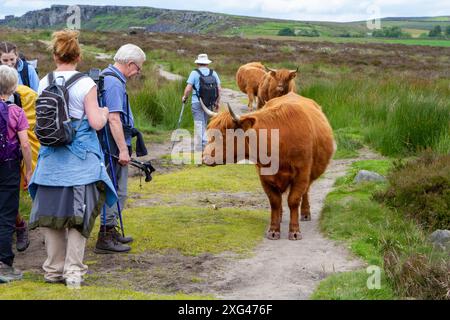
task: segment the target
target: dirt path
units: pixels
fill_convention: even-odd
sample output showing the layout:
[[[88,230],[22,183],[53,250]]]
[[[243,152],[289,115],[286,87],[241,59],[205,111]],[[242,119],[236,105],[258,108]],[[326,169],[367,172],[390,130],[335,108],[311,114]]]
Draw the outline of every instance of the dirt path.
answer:
[[[281,239],[277,241],[273,241],[266,239],[257,247],[255,256],[249,259],[237,259],[229,258],[215,273],[211,279],[216,279],[210,285],[214,294],[223,299],[256,299],[260,300],[281,299],[308,299],[322,279],[335,272],[349,271],[363,267],[364,262],[352,256],[345,247],[325,238],[319,230],[319,219],[326,196],[332,189],[337,178],[345,175],[351,163],[359,160],[380,158],[368,149],[362,149],[358,158],[354,159],[332,161],[325,175],[314,183],[310,191],[310,197],[312,221],[300,223],[303,236],[301,241],[287,241],[287,233],[289,224],[287,200],[285,195],[283,209],[284,215]],[[222,103],[229,103],[234,107],[238,106],[242,114],[248,111],[245,103],[246,95],[226,88],[222,92]]]
[[[255,249],[256,255],[249,259],[231,261],[220,270],[217,275],[218,281],[212,285],[217,296],[224,299],[254,299],[261,300],[284,299],[291,300],[308,299],[322,279],[335,272],[349,271],[364,266],[362,261],[353,257],[344,246],[339,245],[323,236],[319,229],[319,217],[324,205],[326,195],[331,192],[335,181],[338,177],[343,176],[351,163],[359,159],[333,161],[324,176],[313,184],[310,194],[312,221],[300,223],[303,239],[299,241],[287,241],[287,233],[289,226],[289,211],[285,198],[283,208],[284,216],[281,228],[281,239],[276,241],[266,239]]]

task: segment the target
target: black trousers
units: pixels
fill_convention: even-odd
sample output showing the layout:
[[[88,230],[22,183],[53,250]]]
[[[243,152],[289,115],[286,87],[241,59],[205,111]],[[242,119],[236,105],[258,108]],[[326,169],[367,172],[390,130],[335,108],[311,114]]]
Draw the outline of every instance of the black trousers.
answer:
[[[20,160],[12,160],[5,162],[0,162],[0,261],[10,266],[12,266],[14,258],[14,254],[12,248],[12,241],[15,228],[16,217],[19,209],[20,185]]]

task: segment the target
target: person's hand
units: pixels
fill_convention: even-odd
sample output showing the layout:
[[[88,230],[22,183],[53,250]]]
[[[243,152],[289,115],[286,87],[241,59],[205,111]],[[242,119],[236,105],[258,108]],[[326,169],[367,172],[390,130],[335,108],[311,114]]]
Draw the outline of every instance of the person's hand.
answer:
[[[182,103],[185,103],[187,99],[186,95],[185,97],[184,95],[182,98]]]
[[[104,124],[106,124],[108,120],[109,113],[109,109],[107,107],[103,107],[102,109],[101,107],[102,117],[104,121]]]
[[[29,182],[31,181],[32,173],[34,173],[30,170],[28,170],[25,175],[24,178],[24,188],[25,190],[28,189]]]
[[[119,153],[119,159],[118,161],[121,166],[125,166],[128,165],[131,159],[129,155],[129,154],[128,150],[124,150]]]

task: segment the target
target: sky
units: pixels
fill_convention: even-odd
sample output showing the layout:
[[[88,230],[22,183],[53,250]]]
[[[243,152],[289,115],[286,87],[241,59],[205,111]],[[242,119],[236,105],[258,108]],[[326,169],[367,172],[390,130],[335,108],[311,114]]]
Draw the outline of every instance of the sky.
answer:
[[[450,0],[444,0],[425,1],[411,0],[315,0],[212,0],[166,0],[160,1],[138,0],[127,0],[126,2],[118,0],[61,0],[57,1],[39,0],[1,0],[0,7],[0,18],[13,14],[19,17],[28,11],[47,8],[54,4],[65,4],[70,5],[79,4],[102,5],[117,5],[146,6],[159,8],[200,11],[206,11],[249,16],[296,20],[323,21],[334,21],[343,22],[368,20],[378,17],[398,17],[435,16],[450,15]]]

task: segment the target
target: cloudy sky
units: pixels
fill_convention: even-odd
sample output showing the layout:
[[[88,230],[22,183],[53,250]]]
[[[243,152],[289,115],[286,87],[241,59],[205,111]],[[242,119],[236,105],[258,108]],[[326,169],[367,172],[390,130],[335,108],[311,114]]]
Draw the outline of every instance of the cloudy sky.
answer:
[[[425,1],[411,0],[315,0],[207,0],[165,0],[161,1],[139,0],[127,0],[125,5],[140,6],[146,6],[171,9],[208,11],[250,16],[265,17],[285,19],[321,21],[338,21],[342,22],[365,20],[375,17],[408,16],[429,16],[450,15],[450,0],[444,0]],[[1,0],[0,7],[0,18],[12,14],[19,16],[28,11],[49,7],[53,4],[64,4],[117,5],[124,5],[124,1],[116,0],[61,0],[57,1],[37,0]]]

